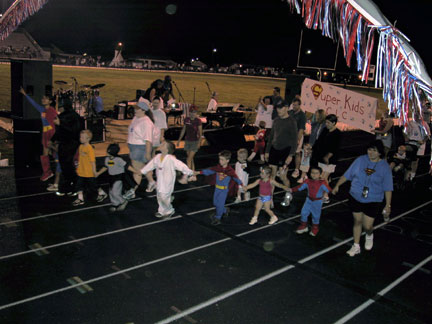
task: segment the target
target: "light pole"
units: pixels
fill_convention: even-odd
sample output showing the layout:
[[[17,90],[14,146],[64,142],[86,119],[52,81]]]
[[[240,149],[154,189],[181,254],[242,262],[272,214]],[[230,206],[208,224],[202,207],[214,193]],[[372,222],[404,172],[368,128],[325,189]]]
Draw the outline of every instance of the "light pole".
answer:
[[[212,65],[215,70],[215,56],[217,52],[217,48],[213,48],[212,51]]]

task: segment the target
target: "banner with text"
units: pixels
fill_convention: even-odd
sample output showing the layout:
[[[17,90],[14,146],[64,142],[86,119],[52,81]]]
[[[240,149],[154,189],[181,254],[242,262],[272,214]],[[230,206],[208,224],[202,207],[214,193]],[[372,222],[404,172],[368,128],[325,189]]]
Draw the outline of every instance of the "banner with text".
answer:
[[[302,107],[304,111],[312,112],[313,113],[319,109],[323,109],[327,114],[334,114],[338,117],[338,121],[368,132],[373,133],[375,126],[376,111],[378,103],[378,99],[364,95],[329,84],[320,82],[306,78],[303,83],[301,94]]]

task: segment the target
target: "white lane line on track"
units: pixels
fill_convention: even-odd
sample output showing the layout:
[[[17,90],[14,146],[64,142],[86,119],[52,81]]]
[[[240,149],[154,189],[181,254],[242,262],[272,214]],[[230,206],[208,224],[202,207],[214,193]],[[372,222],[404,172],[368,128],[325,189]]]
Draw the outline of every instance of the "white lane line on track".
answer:
[[[384,296],[385,294],[398,285],[404,280],[413,274],[413,273],[432,260],[432,255],[431,255],[425,259],[418,264],[413,268],[394,281],[389,285],[379,292],[377,294],[374,299],[369,299],[365,302],[334,323],[337,324],[341,324],[345,323],[357,315],[371,305],[376,302],[377,299]]]
[[[178,215],[164,220],[159,220],[115,230],[77,239],[72,237],[74,239],[71,240],[42,247],[24,251],[2,256],[0,256],[0,260],[3,260],[18,256],[37,252],[40,250],[45,250],[59,247],[71,244],[80,243],[88,240],[106,236],[116,234],[127,231],[145,227],[181,218],[184,216]],[[296,216],[281,220],[275,224],[271,225],[267,225],[236,235],[240,237],[256,231],[260,230],[300,217],[300,214],[296,215]],[[210,211],[215,209],[215,206],[210,208],[204,209],[188,213],[185,214],[189,216]],[[347,201],[347,200],[340,201],[333,204],[328,205],[323,208],[324,209],[338,205]],[[237,205],[239,204],[233,203],[226,204],[226,206]],[[249,200],[250,201],[256,200],[259,197],[254,197]],[[274,194],[274,195],[278,195],[284,192],[281,191]]]
[[[225,242],[232,240],[231,236],[223,239],[180,252],[154,260],[112,273],[84,281],[82,283],[65,287],[34,296],[14,302],[0,306],[0,311],[8,308],[22,304],[52,295],[76,288],[81,285],[88,284],[109,278],[119,275],[167,260],[193,252]],[[172,316],[158,323],[169,323],[192,313],[233,295],[274,277],[287,271],[295,267],[294,265],[289,265],[257,279],[251,282],[245,284],[200,304],[186,310],[174,316]],[[316,253],[299,261],[303,261],[302,264],[351,241],[352,241],[352,237],[333,245],[326,249]],[[432,201],[430,201],[419,206],[391,219],[389,222],[394,221],[410,213],[431,203]],[[382,223],[374,228],[378,228],[386,225],[388,223]],[[282,221],[271,226],[284,222]],[[289,219],[283,220],[288,221]]]
[[[183,317],[191,314],[234,295],[274,277],[275,277],[292,269],[295,268],[295,265],[291,265],[284,267],[252,281],[237,287],[220,295],[214,297],[206,301],[187,309],[180,313],[169,317],[155,323],[157,324],[167,324],[182,318]],[[353,240],[353,238],[351,237],[320,251],[298,261],[298,263],[303,264],[337,248]],[[395,217],[388,222],[394,221],[427,205],[432,203],[432,200],[427,202]],[[373,228],[376,229],[386,225],[388,223],[383,223]],[[362,233],[363,236],[366,233]]]
[[[80,285],[88,283],[98,281],[119,275],[123,275],[127,272],[135,270],[151,265],[174,258],[181,256],[200,250],[226,242],[232,240],[231,236],[223,239],[216,241],[180,252],[170,255],[128,268],[99,277],[85,281]],[[65,291],[71,289],[77,288],[80,284],[74,285],[62,288],[49,292],[35,296],[19,301],[11,303],[6,305],[0,306],[0,311],[4,309],[28,302]],[[300,215],[297,215],[281,221],[280,221],[275,224],[271,225],[267,225],[259,228],[253,229],[243,233],[235,235],[239,237],[273,226],[289,221],[296,218],[300,217]],[[344,201],[323,207],[328,208],[344,202]]]

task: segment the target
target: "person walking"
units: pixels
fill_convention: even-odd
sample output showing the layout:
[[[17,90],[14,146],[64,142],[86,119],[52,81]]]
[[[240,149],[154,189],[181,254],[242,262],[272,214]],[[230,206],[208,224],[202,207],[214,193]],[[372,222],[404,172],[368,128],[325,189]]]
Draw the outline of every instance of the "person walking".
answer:
[[[361,249],[359,244],[362,231],[362,228],[366,231],[365,242],[364,246],[365,250],[371,250],[373,246],[373,225],[376,217],[382,212],[384,220],[388,220],[391,210],[391,204],[393,185],[392,173],[390,167],[384,158],[385,155],[383,143],[379,140],[375,140],[367,146],[367,154],[359,157],[355,160],[340,179],[332,190],[333,194],[337,194],[341,185],[348,181],[352,182],[349,193],[349,205],[353,215],[354,221],[353,230],[354,244],[346,253],[352,257],[360,253]],[[385,198],[385,205],[382,210],[384,200]]]

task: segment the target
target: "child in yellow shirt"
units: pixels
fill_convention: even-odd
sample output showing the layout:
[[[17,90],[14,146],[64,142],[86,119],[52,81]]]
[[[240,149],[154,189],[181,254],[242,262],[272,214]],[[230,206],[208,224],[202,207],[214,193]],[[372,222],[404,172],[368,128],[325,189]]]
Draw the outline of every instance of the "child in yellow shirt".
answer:
[[[107,194],[99,187],[97,189],[96,174],[97,176],[96,167],[96,162],[94,149],[90,142],[93,133],[89,130],[84,130],[80,132],[80,140],[81,144],[79,148],[78,166],[76,171],[78,176],[76,186],[76,190],[78,194],[78,198],[73,202],[73,206],[84,205],[84,190],[87,196],[93,197],[97,196],[96,201],[101,202],[107,198]]]

